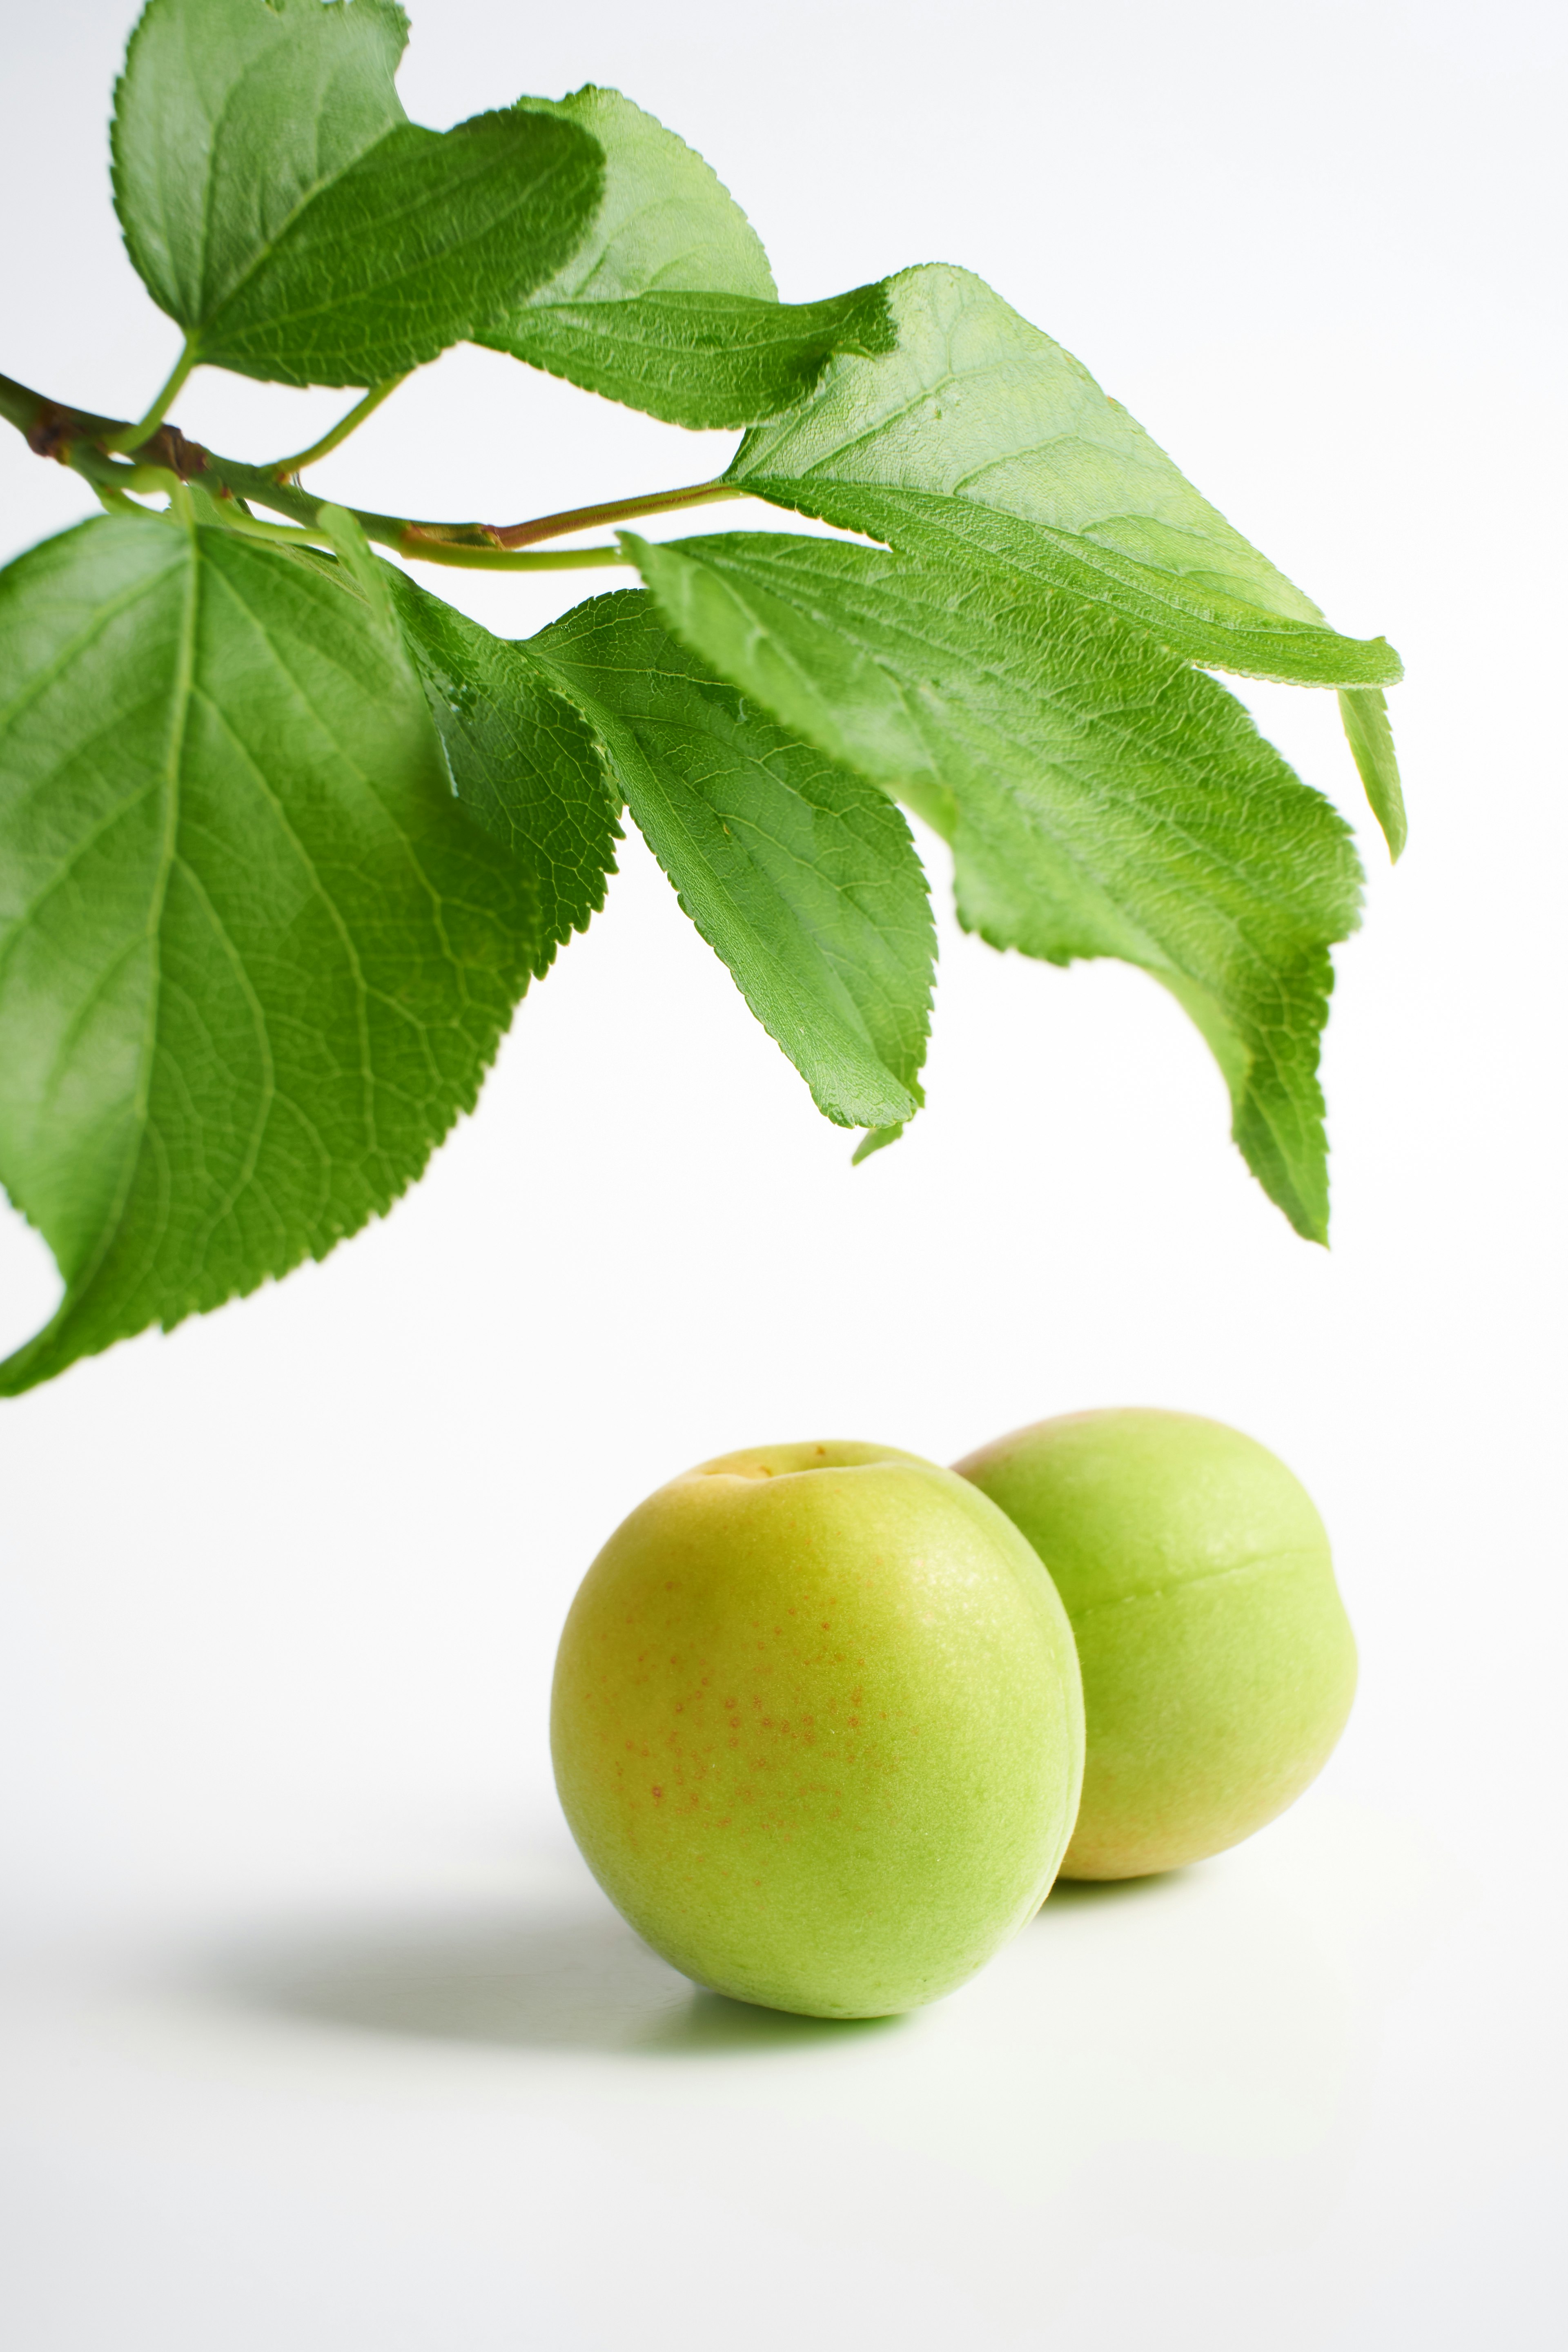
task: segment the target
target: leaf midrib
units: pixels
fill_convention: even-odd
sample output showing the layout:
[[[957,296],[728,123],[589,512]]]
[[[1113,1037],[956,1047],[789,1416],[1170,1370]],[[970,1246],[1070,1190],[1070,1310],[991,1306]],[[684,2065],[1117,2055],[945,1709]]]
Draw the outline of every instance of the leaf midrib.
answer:
[[[1301,677],[1297,669],[1285,670],[1267,655],[1316,644],[1364,648],[1384,641],[1344,638],[1322,618],[1291,617],[1249,602],[1228,588],[1196,584],[1197,576],[1163,571],[1088,535],[1014,513],[976,499],[892,483],[864,483],[841,477],[779,476],[763,473],[744,477],[755,494],[778,506],[857,530],[919,561],[923,551],[888,525],[886,517],[844,523],[839,514],[824,514],[823,506],[855,506],[862,495],[920,502],[910,520],[925,533],[935,533],[964,561],[975,544],[942,510],[949,506],[967,515],[991,517],[1038,536],[1046,550],[1086,570],[1105,586],[1092,588],[1032,566],[1016,548],[981,543],[982,559],[1016,574],[1036,592],[1044,587],[1103,605],[1116,617],[1162,641],[1159,620],[1126,612],[1116,598],[1118,587],[1146,598],[1177,623],[1191,622],[1236,640],[1226,658],[1199,656],[1173,644],[1169,648],[1194,667],[1296,684],[1333,683]],[[811,479],[820,497],[801,496]]]

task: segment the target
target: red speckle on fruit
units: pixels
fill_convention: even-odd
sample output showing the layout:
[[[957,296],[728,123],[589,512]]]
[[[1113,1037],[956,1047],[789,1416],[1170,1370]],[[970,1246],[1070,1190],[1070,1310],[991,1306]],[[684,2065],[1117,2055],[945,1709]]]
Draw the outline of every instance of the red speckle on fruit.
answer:
[[[653,1797],[657,1800],[662,1800],[664,1793],[663,1787],[658,1785],[653,1785],[651,1791]]]

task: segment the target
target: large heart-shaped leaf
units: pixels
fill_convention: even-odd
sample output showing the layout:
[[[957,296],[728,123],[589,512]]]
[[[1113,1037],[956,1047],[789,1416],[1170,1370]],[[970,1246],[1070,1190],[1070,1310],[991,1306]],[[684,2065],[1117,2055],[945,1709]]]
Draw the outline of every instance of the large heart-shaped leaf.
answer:
[[[67,1286],[49,1325],[0,1369],[0,1393],[15,1393],[153,1322],[168,1327],[328,1251],[401,1194],[476,1091],[538,953],[530,873],[458,805],[423,698],[390,617],[338,567],[215,529],[116,519],[90,522],[24,555],[0,579],[0,1180],[50,1244]]]

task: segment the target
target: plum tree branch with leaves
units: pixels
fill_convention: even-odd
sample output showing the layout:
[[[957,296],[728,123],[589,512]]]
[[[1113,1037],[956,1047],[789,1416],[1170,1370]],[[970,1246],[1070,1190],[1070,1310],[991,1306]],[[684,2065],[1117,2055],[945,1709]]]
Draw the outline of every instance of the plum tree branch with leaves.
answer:
[[[408,28],[395,0],[151,0],[131,37],[112,121],[114,197],[131,260],[184,341],[164,385],[138,420],[99,417],[0,377],[0,415],[89,488],[106,511],[22,554],[0,577],[0,1182],[50,1244],[66,1286],[57,1313],[0,1368],[0,1393],[16,1394],[126,1336],[210,1308],[329,1250],[405,1191],[478,1088],[522,994],[601,908],[624,814],[636,823],[695,923],[832,1122],[863,1131],[856,1160],[895,1139],[921,1105],[935,950],[926,880],[902,807],[950,845],[960,921],[991,943],[1054,962],[1110,954],[1148,970],[1188,1011],[1219,1063],[1246,1160],[1300,1234],[1327,1238],[1327,1171],[1317,1061],[1336,943],[1358,920],[1361,874],[1346,824],[1267,743],[1212,670],[1334,689],[1370,803],[1396,856],[1406,823],[1383,690],[1402,674],[1385,641],[1349,639],[1216,511],[1079,363],[965,269],[928,264],[819,301],[781,303],[757,233],[705,162],[619,92],[589,87],[559,102],[529,98],[438,133],[409,121],[393,86]],[[505,524],[419,520],[321,500],[300,478],[442,351],[470,341],[677,425],[744,434],[719,478]],[[169,415],[200,366],[361,395],[310,448],[256,465],[202,448]],[[432,594],[373,547],[426,564],[521,571],[623,566],[640,584],[597,596],[524,642],[497,637]],[[626,524],[747,497],[855,537],[721,531],[653,545]],[[602,527],[615,537],[584,549],[547,543]]]

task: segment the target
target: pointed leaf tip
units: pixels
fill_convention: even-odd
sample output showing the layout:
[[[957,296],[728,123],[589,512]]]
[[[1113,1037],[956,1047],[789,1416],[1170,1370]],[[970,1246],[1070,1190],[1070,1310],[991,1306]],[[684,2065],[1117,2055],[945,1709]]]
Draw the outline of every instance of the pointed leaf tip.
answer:
[[[852,1156],[852,1166],[858,1166],[876,1153],[898,1141],[904,1133],[905,1121],[872,1129],[862,1138]]]

